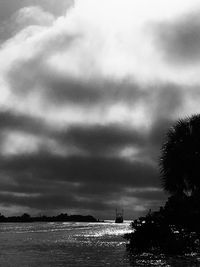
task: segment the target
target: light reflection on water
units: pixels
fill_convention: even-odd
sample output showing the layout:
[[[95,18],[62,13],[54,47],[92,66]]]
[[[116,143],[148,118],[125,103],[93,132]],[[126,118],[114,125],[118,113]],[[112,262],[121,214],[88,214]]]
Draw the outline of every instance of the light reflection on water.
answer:
[[[194,254],[190,254],[182,256],[167,256],[160,254],[162,255],[155,255],[148,253],[142,253],[144,254],[138,256],[134,256],[130,257],[130,265],[133,266],[142,267],[147,266],[151,266],[178,267],[199,267],[200,265],[200,259]]]
[[[115,224],[110,222],[108,223],[44,223],[10,224],[0,224],[0,266],[7,267],[18,266],[22,267],[47,266],[85,266],[89,267],[100,266],[129,266],[129,260],[126,256],[125,241],[122,237],[123,234],[131,231],[129,224],[129,222],[122,224]]]
[[[132,231],[130,227],[130,222],[119,224],[109,222],[107,223],[38,223],[16,224],[0,224],[0,266],[5,267],[34,267],[38,266],[45,267],[65,267],[63,266],[72,267],[102,267],[106,266],[119,267],[128,267],[155,266],[176,267],[180,266],[187,267],[195,267],[200,266],[200,256],[196,255],[188,255],[184,257],[166,257],[163,255],[157,255],[145,254],[138,256],[133,256],[126,252],[126,243],[122,236],[125,233]]]

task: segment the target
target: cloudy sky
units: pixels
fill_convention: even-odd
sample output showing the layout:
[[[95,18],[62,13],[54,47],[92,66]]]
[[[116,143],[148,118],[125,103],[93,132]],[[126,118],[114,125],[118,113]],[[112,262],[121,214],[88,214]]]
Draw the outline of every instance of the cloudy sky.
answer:
[[[52,215],[62,212],[88,214],[101,218],[114,218],[115,208],[124,208],[127,218],[133,218],[146,212],[149,208],[156,209],[164,202],[167,196],[162,191],[159,176],[158,161],[164,134],[176,119],[200,112],[200,0],[31,0],[0,0],[0,187],[0,212],[6,215],[28,212],[34,215],[41,213]]]

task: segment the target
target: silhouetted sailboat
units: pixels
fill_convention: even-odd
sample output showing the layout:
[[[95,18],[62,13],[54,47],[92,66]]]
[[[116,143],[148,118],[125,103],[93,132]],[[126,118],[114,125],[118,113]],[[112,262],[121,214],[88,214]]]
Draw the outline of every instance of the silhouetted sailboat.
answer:
[[[116,216],[115,223],[123,223],[123,210],[120,212],[117,211],[117,208],[116,210]]]

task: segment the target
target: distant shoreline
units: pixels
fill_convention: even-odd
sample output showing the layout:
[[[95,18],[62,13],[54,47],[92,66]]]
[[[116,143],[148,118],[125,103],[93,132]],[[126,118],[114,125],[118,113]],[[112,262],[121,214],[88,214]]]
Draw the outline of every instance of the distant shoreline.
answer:
[[[27,215],[26,213],[21,216],[14,216],[6,217],[0,214],[0,223],[22,223],[41,222],[104,222],[101,220],[99,220],[94,217],[90,215],[73,215],[63,214],[63,213],[56,216],[48,216],[42,215],[44,216],[39,216],[31,217],[28,213]]]

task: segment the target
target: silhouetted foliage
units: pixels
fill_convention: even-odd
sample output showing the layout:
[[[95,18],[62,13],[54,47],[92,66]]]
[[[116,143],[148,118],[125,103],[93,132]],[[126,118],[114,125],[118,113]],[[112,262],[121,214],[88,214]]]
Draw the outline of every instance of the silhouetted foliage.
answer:
[[[171,195],[163,208],[162,206],[159,211],[145,215],[132,223],[133,233],[125,235],[125,239],[129,240],[128,249],[137,253],[157,251],[169,254],[182,254],[186,252],[200,252],[200,170],[200,115],[193,115],[195,116],[178,121],[174,126],[170,128],[166,136],[166,139],[162,147],[162,153],[160,163],[161,178],[164,189]]]
[[[172,194],[179,194],[184,193],[188,195],[193,194],[195,191],[200,189],[200,181],[199,177],[200,169],[200,115],[194,115],[192,117],[180,120],[169,130],[167,134],[166,139],[162,147],[162,154],[160,162],[161,174],[162,183],[165,190]]]
[[[199,247],[200,237],[199,233],[191,231],[191,229],[182,224],[180,220],[178,224],[177,221],[178,216],[171,216],[170,212],[168,215],[167,207],[161,210],[140,218],[136,220],[132,223],[133,232],[124,236],[129,242],[127,246],[128,250],[136,254],[145,252],[149,252],[171,254],[182,254],[192,252],[199,252]]]

